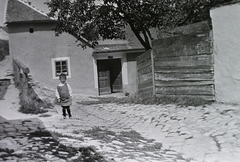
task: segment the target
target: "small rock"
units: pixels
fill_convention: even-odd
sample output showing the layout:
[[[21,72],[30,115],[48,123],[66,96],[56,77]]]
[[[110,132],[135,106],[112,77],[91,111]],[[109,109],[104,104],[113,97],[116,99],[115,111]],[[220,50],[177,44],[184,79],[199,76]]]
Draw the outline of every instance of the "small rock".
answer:
[[[24,154],[24,151],[22,150],[17,150],[19,151],[16,151],[13,153],[19,155]]]
[[[33,152],[34,151],[38,151],[40,149],[37,147],[32,147]]]
[[[126,145],[123,143],[115,140],[111,142],[114,144],[121,145]]]
[[[66,155],[68,155],[68,152],[60,151],[59,150],[59,154]]]
[[[52,155],[47,154],[44,156],[48,159],[54,158],[54,156]]]
[[[42,139],[39,137],[34,137],[33,140],[41,141],[40,140]]]

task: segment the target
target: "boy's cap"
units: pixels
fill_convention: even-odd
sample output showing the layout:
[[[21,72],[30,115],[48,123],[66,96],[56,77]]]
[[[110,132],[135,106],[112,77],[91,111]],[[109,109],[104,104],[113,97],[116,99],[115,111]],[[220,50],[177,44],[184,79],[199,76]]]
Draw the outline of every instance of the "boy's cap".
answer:
[[[64,78],[62,77],[66,78],[66,74],[62,73],[59,75],[59,78]]]

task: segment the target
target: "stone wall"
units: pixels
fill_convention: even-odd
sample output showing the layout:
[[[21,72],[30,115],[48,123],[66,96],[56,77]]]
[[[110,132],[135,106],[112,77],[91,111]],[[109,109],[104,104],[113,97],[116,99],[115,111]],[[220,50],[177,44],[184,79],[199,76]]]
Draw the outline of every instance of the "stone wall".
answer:
[[[13,59],[13,70],[14,82],[16,86],[17,86],[19,90],[20,104],[21,106],[20,111],[24,113],[31,113],[35,114],[44,112],[48,111],[45,109],[53,108],[53,106],[50,100],[45,98],[40,98],[38,94],[35,92],[39,92],[34,89],[36,87],[29,83],[30,79],[29,74],[30,70],[23,64],[16,59]]]

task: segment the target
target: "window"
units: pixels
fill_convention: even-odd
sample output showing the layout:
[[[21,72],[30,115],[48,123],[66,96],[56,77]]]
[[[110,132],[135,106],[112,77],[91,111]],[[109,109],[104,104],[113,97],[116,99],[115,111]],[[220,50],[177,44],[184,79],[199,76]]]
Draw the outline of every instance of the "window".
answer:
[[[58,79],[59,75],[62,73],[66,74],[69,79],[71,77],[70,66],[70,61],[69,57],[61,57],[59,58],[52,58],[52,65],[53,79]]]
[[[55,66],[56,70],[55,68],[56,74],[56,76],[58,76],[62,73],[66,74],[67,75],[68,75],[67,60],[63,60],[65,61],[55,61]]]

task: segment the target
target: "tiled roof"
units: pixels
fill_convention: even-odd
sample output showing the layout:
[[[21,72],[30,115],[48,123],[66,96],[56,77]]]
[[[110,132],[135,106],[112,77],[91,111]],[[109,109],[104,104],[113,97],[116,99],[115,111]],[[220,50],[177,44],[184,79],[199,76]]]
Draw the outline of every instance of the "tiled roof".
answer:
[[[26,22],[33,21],[37,22],[40,21],[52,21],[47,15],[39,10],[28,4],[28,3],[21,0],[8,0],[6,14],[6,23]]]
[[[56,21],[54,20],[49,18],[46,14],[30,5],[22,0],[8,0],[6,14],[6,22],[7,24],[12,23],[16,23],[35,22],[41,22]],[[126,43],[107,44],[101,45],[96,46],[94,50],[96,52],[101,52],[118,51],[125,50],[138,49],[142,49],[143,47],[138,40],[129,27],[128,29],[127,27],[126,38]]]

